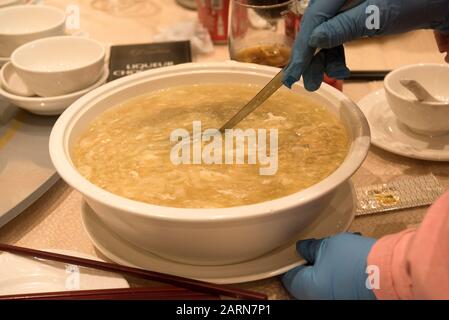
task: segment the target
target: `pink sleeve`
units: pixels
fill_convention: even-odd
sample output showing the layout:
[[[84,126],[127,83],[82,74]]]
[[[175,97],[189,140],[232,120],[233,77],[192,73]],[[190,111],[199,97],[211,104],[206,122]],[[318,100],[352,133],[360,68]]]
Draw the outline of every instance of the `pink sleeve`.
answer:
[[[406,230],[400,233],[384,237],[378,240],[372,249],[368,257],[368,265],[377,266],[379,271],[379,288],[374,290],[377,299],[449,299],[449,191],[442,196],[430,207],[418,230]]]

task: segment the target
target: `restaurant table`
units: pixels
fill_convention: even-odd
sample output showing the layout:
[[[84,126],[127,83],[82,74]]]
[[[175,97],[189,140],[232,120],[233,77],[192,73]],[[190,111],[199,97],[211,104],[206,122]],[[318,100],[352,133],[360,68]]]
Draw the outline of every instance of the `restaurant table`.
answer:
[[[82,196],[60,179],[55,185],[38,200],[0,230],[0,242],[39,249],[66,249],[94,255],[102,257],[89,240],[82,226],[81,217]],[[163,28],[182,21],[192,21],[196,19],[196,12],[181,8],[172,0],[157,1],[153,0],[144,1],[136,0],[140,7],[126,16],[122,13],[112,14],[96,9],[92,5],[97,5],[99,0],[48,0],[44,3],[64,9],[70,4],[79,6],[81,17],[81,30],[88,33],[90,37],[108,44],[123,44],[151,42],[153,36]],[[350,69],[376,70],[391,69],[407,64],[423,62],[431,62],[444,63],[444,56],[438,52],[431,31],[417,31],[402,35],[354,41],[346,45],[346,58]],[[413,176],[433,173],[446,190],[449,185],[449,163],[415,160],[392,154],[372,145],[368,155],[362,166],[351,179],[356,186],[387,182],[402,176]],[[363,235],[378,238],[419,224],[423,218],[427,208],[416,208],[406,210],[355,218],[349,230],[361,232]],[[241,287],[267,293],[270,299],[282,299],[289,298],[278,277],[236,285]],[[381,87],[383,82],[344,83],[343,92],[356,102],[368,93]],[[218,45],[210,55],[194,55],[194,61],[221,61],[229,59],[226,45]]]

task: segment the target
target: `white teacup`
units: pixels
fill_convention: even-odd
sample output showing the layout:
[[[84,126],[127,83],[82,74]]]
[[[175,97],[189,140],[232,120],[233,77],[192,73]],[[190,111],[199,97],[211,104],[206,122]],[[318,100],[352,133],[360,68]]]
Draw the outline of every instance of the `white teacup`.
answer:
[[[384,86],[388,103],[396,117],[403,124],[416,133],[425,135],[434,136],[445,134],[449,132],[449,64],[422,64],[410,65],[399,68],[391,72],[385,77]],[[402,79],[407,79],[416,80],[426,88],[434,97],[439,98],[443,102],[430,102],[418,101],[415,96],[398,81]]]
[[[103,69],[105,57],[105,49],[103,45],[95,40],[74,36],[59,36],[36,40],[23,45],[14,51],[11,57],[11,62],[15,70],[31,92],[43,97],[57,96],[79,91],[93,84],[101,75]]]
[[[60,35],[64,34],[65,28],[65,21],[66,17],[64,11],[54,7],[39,5],[16,5],[0,9],[0,57],[9,57],[16,48],[28,42],[41,38]]]

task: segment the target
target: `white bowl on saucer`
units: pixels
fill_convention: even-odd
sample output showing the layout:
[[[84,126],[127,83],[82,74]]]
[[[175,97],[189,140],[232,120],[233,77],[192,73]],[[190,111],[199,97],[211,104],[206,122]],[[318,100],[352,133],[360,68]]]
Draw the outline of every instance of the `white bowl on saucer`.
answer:
[[[45,97],[59,96],[85,89],[97,81],[100,75],[104,65],[105,59],[105,49],[103,45],[97,41],[83,37],[71,36],[59,36],[36,40],[23,45],[15,50],[11,56],[11,62],[16,72],[23,80],[30,90],[40,96]]]
[[[449,161],[449,134],[436,136],[429,136],[415,133],[397,119],[389,105],[386,98],[386,94],[384,89],[371,92],[361,99],[357,104],[365,115],[369,123],[371,134],[371,141],[373,145],[392,153],[411,158],[423,160],[438,161]]]
[[[41,38],[55,36],[64,34],[65,28],[65,12],[57,8],[51,6],[37,5],[16,5],[0,9],[0,57],[6,58],[10,56],[15,49],[28,42]]]
[[[443,135],[449,132],[449,65],[445,64],[417,64],[402,67],[391,72],[385,77],[384,86],[387,100],[393,112],[399,121],[407,126],[411,130],[419,134],[434,136]],[[419,101],[398,81],[402,79],[411,79],[419,82],[434,96],[444,101],[442,102],[427,102]]]
[[[337,189],[354,174],[366,157],[370,143],[368,123],[359,108],[341,92],[325,84],[316,92],[307,92],[299,83],[293,86],[292,93],[307,96],[320,103],[343,122],[349,135],[349,151],[343,163],[332,174],[309,188],[285,197],[256,204],[226,208],[196,209],[164,207],[131,200],[111,193],[93,184],[80,174],[72,162],[71,149],[88,125],[103,112],[129,99],[161,89],[190,84],[233,83],[264,85],[279,72],[279,68],[234,62],[188,63],[146,71],[118,79],[92,91],[73,104],[59,117],[52,130],[50,141],[50,155],[58,174],[70,185],[83,194],[86,201],[107,228],[143,251],[148,251],[167,259],[189,264],[202,265],[220,265],[241,262],[259,257],[291,241],[295,236],[315,222],[319,215],[332,199]]]
[[[93,84],[87,88],[76,92],[65,95],[52,97],[27,97],[16,95],[7,91],[2,83],[0,83],[0,96],[1,96],[15,106],[22,108],[32,113],[40,115],[59,115],[68,107],[78,99],[90,91],[100,86],[106,82],[109,74],[108,66],[104,65],[100,78]]]

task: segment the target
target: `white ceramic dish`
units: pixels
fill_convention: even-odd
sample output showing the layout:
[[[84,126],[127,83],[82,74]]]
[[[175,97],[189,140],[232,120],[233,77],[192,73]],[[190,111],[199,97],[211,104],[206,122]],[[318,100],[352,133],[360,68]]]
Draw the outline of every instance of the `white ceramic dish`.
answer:
[[[94,84],[87,88],[67,95],[52,97],[25,97],[16,95],[6,91],[1,82],[0,85],[0,96],[1,96],[12,104],[35,114],[42,115],[59,115],[75,101],[90,91],[100,86],[106,82],[109,74],[109,68],[105,65],[99,79]]]
[[[12,106],[0,97],[0,191],[0,228],[21,213],[44,194],[60,178],[52,164],[48,150],[50,132],[56,120],[56,117],[46,117],[36,116]]]
[[[316,93],[309,93],[299,85],[294,86],[293,92],[309,96],[321,102],[332,112],[342,119],[350,137],[350,147],[347,157],[339,168],[324,180],[305,190],[276,200],[245,206],[215,209],[190,209],[163,207],[130,200],[110,193],[92,184],[79,173],[73,165],[70,158],[70,151],[77,138],[92,120],[108,108],[139,95],[163,88],[196,83],[242,83],[265,84],[280,70],[276,68],[233,62],[198,64],[193,63],[152,70],[125,77],[109,83],[91,92],[77,101],[62,114],[52,130],[50,141],[50,154],[56,169],[62,178],[83,194],[88,204],[108,227],[126,240],[142,248],[168,259],[191,264],[217,265],[234,263],[254,259],[285,244],[315,221],[319,213],[331,199],[336,188],[352,176],[366,157],[370,143],[368,123],[359,108],[339,91],[329,86],[325,85]]]
[[[89,38],[89,33],[85,31],[78,31],[72,34],[67,34],[65,35],[73,36],[84,37]],[[0,67],[1,67],[5,64],[10,61],[10,57],[4,57],[0,56]],[[107,55],[109,51],[109,50],[107,47]]]
[[[50,292],[73,290],[87,290],[117,288],[128,288],[129,284],[124,278],[116,274],[91,269],[79,268],[74,267],[67,269],[65,264],[24,257],[8,253],[0,253],[0,295],[23,294],[27,293]],[[48,250],[48,251],[80,257],[88,259],[101,260],[96,257],[67,250]]]
[[[71,36],[60,36],[40,39],[25,44],[16,49],[11,56],[11,62],[15,70],[29,89],[37,95],[43,97],[47,97],[58,96],[68,94],[85,89],[97,81],[105,62],[105,49],[103,45],[97,41],[83,37]]]
[[[36,5],[16,5],[0,9],[0,57],[9,57],[16,48],[28,42],[41,38],[55,36],[64,34],[65,28],[65,12],[52,6]]]
[[[418,134],[433,136],[442,135],[449,133],[449,65],[445,64],[416,64],[402,67],[394,70],[385,77],[384,86],[387,99],[392,111],[396,115],[397,119]],[[398,81],[402,79],[409,79],[416,80],[421,84],[435,97],[444,102],[429,102],[419,101]]]
[[[384,89],[380,89],[367,95],[358,102],[358,104],[368,120],[371,131],[371,140],[373,145],[393,153],[407,157],[424,160],[441,161],[449,161],[449,134],[433,137],[417,134],[408,129],[407,127],[398,121],[391,109],[386,98]]]
[[[82,216],[84,228],[97,249],[110,259],[117,263],[141,268],[214,283],[225,284],[247,282],[273,277],[283,273],[306,262],[296,253],[296,240],[308,238],[319,238],[346,231],[354,219],[354,196],[352,183],[349,181],[338,188],[337,192],[328,205],[320,214],[322,218],[298,235],[289,243],[258,258],[241,263],[216,266],[207,266],[183,264],[164,259],[154,254],[145,251],[133,245],[111,231],[107,228],[88,205],[84,203],[82,209]]]
[[[4,88],[9,92],[13,94],[26,97],[33,96],[34,92],[30,91],[29,89],[23,81],[21,77],[16,73],[14,68],[10,62],[8,62],[1,68],[0,73],[0,80]]]

